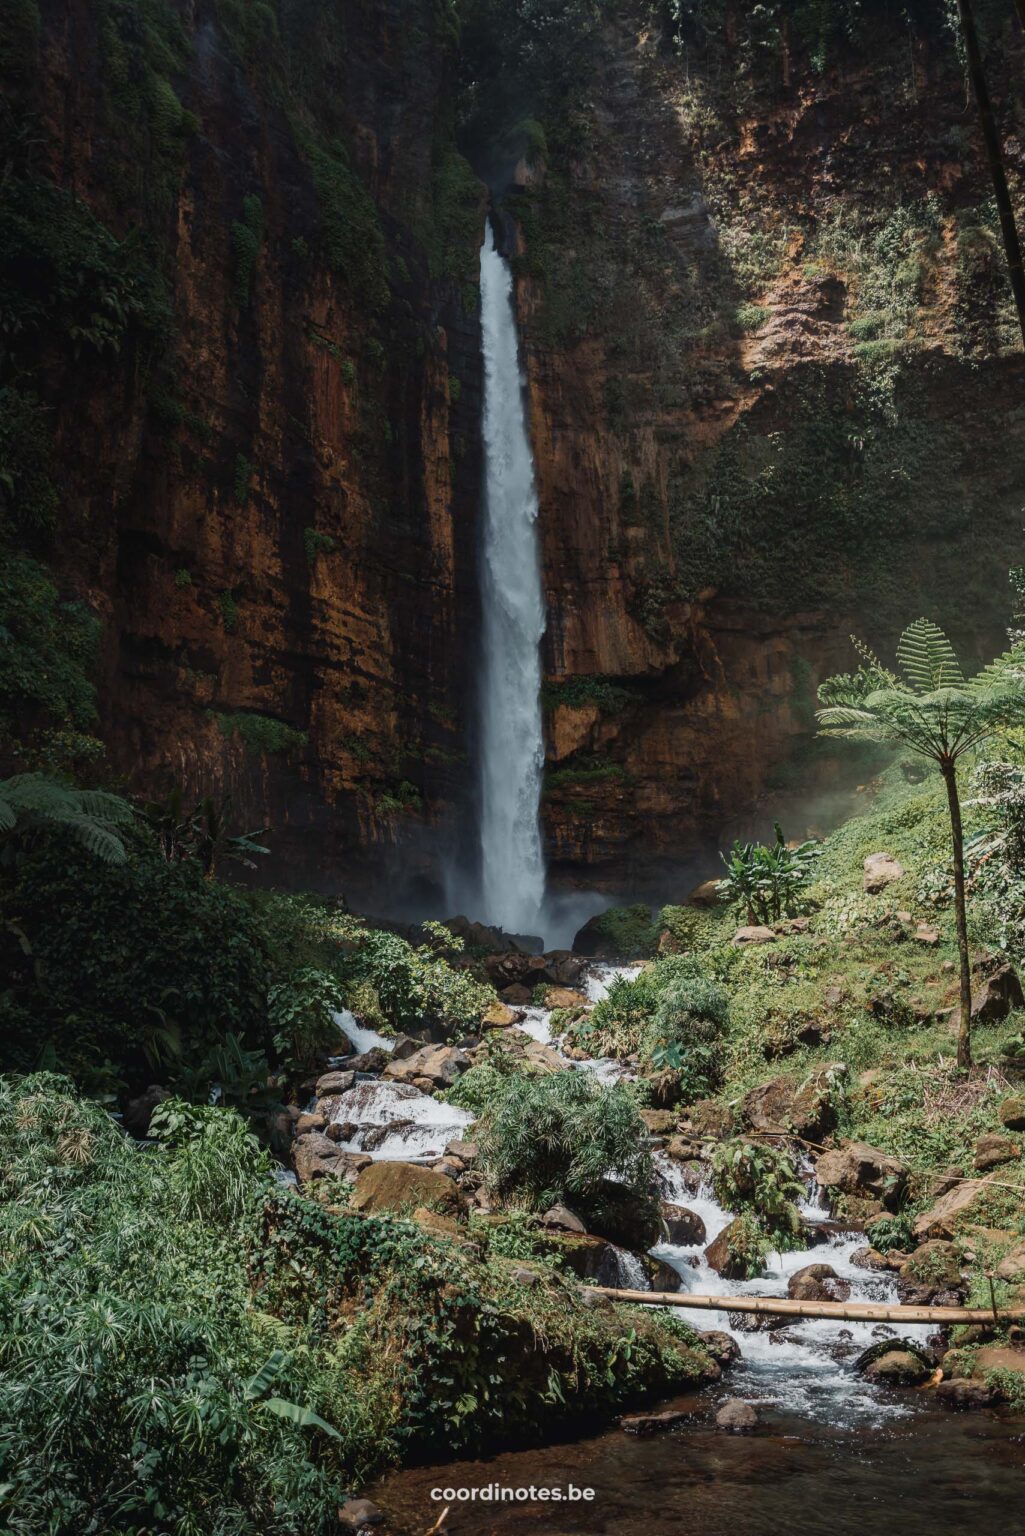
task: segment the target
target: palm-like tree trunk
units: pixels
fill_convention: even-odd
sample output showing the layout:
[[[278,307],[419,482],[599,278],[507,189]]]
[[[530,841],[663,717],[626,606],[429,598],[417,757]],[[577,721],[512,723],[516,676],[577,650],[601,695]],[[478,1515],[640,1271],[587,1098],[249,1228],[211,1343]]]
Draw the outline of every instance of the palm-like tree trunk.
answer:
[[[942,758],[940,765],[947,792],[953,850],[955,897],[955,912],[960,974],[960,1013],[957,1052],[957,1065],[966,1071],[972,1064],[970,1025],[972,1000],[971,993],[971,976],[967,929],[964,866],[964,840],[955,761]]]
[[[1025,345],[1025,267],[1003,163],[1000,140],[986,81],[974,18],[970,0],[956,0],[964,40],[969,73],[978,111],[998,209],[1010,280],[1023,340]]]

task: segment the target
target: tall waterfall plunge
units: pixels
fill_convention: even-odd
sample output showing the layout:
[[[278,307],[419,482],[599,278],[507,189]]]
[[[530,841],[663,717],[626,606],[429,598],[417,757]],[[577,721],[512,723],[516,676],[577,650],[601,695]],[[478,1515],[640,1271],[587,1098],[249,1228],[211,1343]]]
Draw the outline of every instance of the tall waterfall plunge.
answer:
[[[537,536],[538,505],[520,362],[510,266],[495,247],[494,230],[488,221],[481,256],[481,302],[484,373],[483,426],[485,479],[481,567],[482,647],[480,678],[481,900],[483,919],[513,933],[538,932],[546,878],[538,819],[544,755],[540,693],[541,677],[539,648],[545,625]]]

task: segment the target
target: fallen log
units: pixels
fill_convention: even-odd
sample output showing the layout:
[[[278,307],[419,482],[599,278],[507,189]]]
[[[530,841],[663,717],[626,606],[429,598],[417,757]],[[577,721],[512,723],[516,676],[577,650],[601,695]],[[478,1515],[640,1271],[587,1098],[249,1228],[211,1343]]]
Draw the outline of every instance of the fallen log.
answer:
[[[650,1292],[589,1285],[586,1292],[601,1294],[613,1300],[636,1305],[679,1307],[689,1309],[840,1320],[853,1322],[876,1321],[901,1324],[924,1323],[956,1324],[991,1323],[995,1320],[1025,1318],[1025,1302],[1016,1307],[976,1308],[797,1300],[782,1298],[744,1296],[718,1296],[687,1293]]]

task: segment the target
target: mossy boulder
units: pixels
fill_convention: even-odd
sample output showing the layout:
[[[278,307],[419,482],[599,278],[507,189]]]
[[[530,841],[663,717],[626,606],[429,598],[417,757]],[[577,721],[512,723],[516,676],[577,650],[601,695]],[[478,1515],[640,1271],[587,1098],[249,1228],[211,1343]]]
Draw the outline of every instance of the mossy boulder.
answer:
[[[357,1179],[350,1200],[350,1206],[354,1211],[370,1214],[385,1212],[410,1212],[423,1207],[449,1214],[458,1214],[466,1204],[455,1182],[446,1175],[415,1164],[400,1162],[377,1161],[364,1168]]]

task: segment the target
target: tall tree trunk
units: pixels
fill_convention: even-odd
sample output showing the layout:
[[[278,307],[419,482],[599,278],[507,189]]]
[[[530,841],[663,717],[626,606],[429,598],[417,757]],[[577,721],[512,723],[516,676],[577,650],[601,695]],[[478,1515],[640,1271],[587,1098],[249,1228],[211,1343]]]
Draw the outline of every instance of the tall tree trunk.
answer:
[[[955,911],[960,973],[960,1014],[957,1051],[957,1065],[963,1069],[969,1069],[972,1064],[970,1025],[971,1017],[971,976],[967,929],[963,830],[957,782],[956,764],[950,760],[942,760],[940,765],[947,791],[954,864]]]
[[[1000,141],[983,67],[982,58],[970,0],[956,0],[965,46],[969,74],[977,106],[998,209],[1010,280],[1024,345],[1025,341],[1025,268],[1003,162]]]

